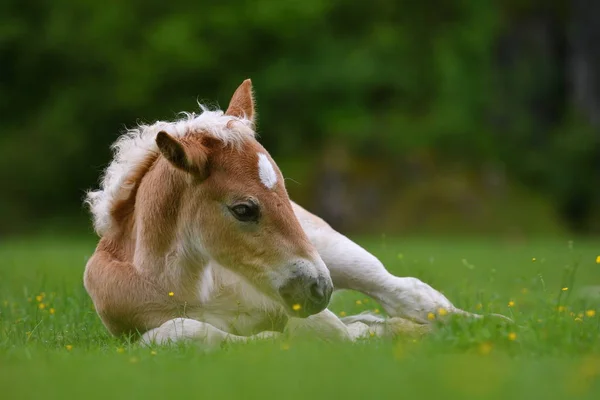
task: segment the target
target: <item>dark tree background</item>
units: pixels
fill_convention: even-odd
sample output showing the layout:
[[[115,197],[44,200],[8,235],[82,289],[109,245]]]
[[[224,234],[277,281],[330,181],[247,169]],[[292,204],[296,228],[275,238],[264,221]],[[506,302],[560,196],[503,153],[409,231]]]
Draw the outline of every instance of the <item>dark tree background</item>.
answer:
[[[261,140],[283,169],[291,196],[342,229],[365,232],[549,232],[570,229],[580,233],[600,232],[600,50],[599,2],[592,0],[553,1],[416,1],[378,0],[363,2],[334,0],[272,1],[185,1],[5,0],[0,3],[0,180],[0,233],[11,233],[51,225],[87,223],[81,202],[85,190],[96,185],[98,174],[110,159],[109,146],[123,129],[140,121],[173,118],[178,111],[196,109],[196,100],[208,99],[225,107],[232,92],[243,79],[252,77],[257,93]]]

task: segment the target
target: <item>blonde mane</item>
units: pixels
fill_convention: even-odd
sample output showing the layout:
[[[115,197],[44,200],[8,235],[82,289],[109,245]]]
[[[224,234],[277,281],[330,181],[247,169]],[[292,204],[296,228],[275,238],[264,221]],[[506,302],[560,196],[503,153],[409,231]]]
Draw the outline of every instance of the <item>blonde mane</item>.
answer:
[[[94,228],[99,236],[103,236],[114,224],[112,210],[115,203],[128,198],[137,183],[132,178],[139,167],[152,155],[157,155],[159,151],[155,141],[156,136],[161,130],[175,137],[183,137],[189,135],[206,135],[223,141],[225,145],[238,146],[244,141],[254,137],[253,122],[249,119],[225,115],[223,111],[219,110],[212,111],[200,104],[201,114],[183,112],[184,118],[172,122],[158,121],[151,125],[141,125],[124,133],[112,146],[114,156],[112,161],[103,173],[100,184],[100,190],[88,191],[85,202],[89,205],[93,218]]]

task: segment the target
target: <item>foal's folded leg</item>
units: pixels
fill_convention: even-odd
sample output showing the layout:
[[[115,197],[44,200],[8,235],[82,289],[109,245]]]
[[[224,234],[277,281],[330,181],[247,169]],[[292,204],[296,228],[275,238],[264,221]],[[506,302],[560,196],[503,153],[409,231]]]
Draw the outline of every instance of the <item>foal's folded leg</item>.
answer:
[[[435,314],[442,313],[466,314],[473,315],[455,307],[443,294],[416,278],[410,277],[397,277],[388,272],[380,261],[361,247],[344,236],[334,231],[327,234],[327,238],[320,242],[316,241],[316,246],[323,260],[329,269],[335,288],[356,290],[376,299],[382,306],[389,316],[404,318],[423,324],[427,324],[431,322],[429,318],[431,313]]]
[[[246,337],[230,334],[204,322],[186,318],[175,318],[164,323],[159,327],[151,330],[143,334],[141,338],[141,343],[145,345],[155,344],[160,345],[184,341],[194,341],[205,345],[208,347],[217,347],[222,343],[227,341],[232,342],[248,342],[246,341],[275,337],[276,332],[265,332],[255,335]]]
[[[297,337],[316,337],[323,340],[330,341],[336,341],[340,340],[345,341],[353,339],[348,330],[348,327],[333,313],[327,309],[323,311],[307,318],[290,318],[285,328],[284,333],[292,338]]]
[[[304,319],[296,318],[290,318],[284,332],[292,337],[316,337],[323,340],[330,341],[355,341],[359,339],[374,337],[394,337],[399,335],[404,336],[419,336],[429,331],[431,326],[421,324],[402,318],[393,317],[391,318],[383,318],[380,316],[371,316],[367,314],[361,314],[340,319],[328,309]]]
[[[399,336],[408,337],[419,337],[431,331],[433,325],[427,324],[422,324],[414,322],[410,320],[398,317],[392,317],[373,323],[366,323],[359,320],[347,323],[348,329],[353,339],[371,337],[395,337]]]
[[[349,289],[359,291],[376,299],[390,316],[405,318],[423,324],[429,324],[428,313],[438,313],[441,308],[449,313],[466,314],[472,315],[455,307],[443,294],[418,279],[410,277],[397,277],[389,273],[378,259],[357,244],[333,229],[325,222],[297,205],[293,203],[294,210],[303,228],[328,268],[336,289]]]
[[[399,336],[418,337],[430,332],[432,325],[428,324],[422,324],[403,318],[397,317],[385,318],[378,314],[374,314],[369,312],[365,312],[360,314],[348,316],[340,319],[342,322],[348,326],[348,330],[353,339],[371,337],[394,337]]]

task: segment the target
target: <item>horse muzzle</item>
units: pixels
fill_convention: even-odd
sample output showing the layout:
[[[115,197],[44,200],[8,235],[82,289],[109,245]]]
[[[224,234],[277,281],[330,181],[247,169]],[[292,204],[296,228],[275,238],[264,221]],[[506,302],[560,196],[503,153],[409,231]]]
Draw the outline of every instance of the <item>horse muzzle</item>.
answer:
[[[309,276],[299,275],[288,280],[283,286],[279,288],[279,294],[287,306],[288,312],[291,316],[303,318],[316,314],[324,310],[328,306],[333,290],[333,285],[329,276],[319,276],[315,278]]]

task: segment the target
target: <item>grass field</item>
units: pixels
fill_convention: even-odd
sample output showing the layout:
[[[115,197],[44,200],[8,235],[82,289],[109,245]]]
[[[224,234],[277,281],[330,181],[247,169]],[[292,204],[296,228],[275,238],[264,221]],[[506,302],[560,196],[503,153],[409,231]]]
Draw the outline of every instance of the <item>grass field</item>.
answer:
[[[591,287],[600,285],[600,247],[597,240],[560,240],[510,241],[486,239],[415,239],[369,238],[357,240],[384,262],[396,275],[415,276],[444,292],[458,306],[474,312],[497,312],[513,317],[515,326],[498,325],[493,321],[452,320],[424,338],[371,339],[355,344],[329,344],[311,340],[288,342],[281,340],[243,345],[228,345],[217,351],[208,352],[193,343],[170,348],[149,349],[110,338],[95,314],[81,283],[84,264],[94,248],[94,237],[47,237],[3,241],[0,246],[0,399],[57,398],[156,398],[171,399],[186,396],[201,398],[303,398],[401,399],[406,398],[498,398],[600,398],[600,297],[587,293]],[[351,314],[380,307],[359,293],[338,293],[329,307],[337,313]]]

